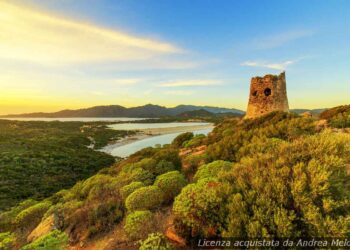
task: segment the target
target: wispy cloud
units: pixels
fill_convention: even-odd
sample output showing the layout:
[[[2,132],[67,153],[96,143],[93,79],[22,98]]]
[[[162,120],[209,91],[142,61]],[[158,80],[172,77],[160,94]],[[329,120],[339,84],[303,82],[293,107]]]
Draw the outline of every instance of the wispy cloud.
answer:
[[[118,85],[124,86],[125,85],[133,85],[138,83],[142,81],[142,79],[134,78],[126,78],[124,79],[117,79],[113,80],[113,84],[114,83]]]
[[[116,61],[122,61],[143,60],[161,55],[181,54],[185,51],[170,43],[137,36],[120,31],[106,28],[57,16],[11,4],[8,2],[0,1],[0,7],[1,11],[0,16],[0,59],[7,59],[25,61],[46,64],[62,64]]]
[[[253,47],[257,49],[269,49],[279,47],[296,40],[314,35],[314,31],[303,29],[301,30],[294,30],[283,32],[273,35],[261,37],[258,38],[253,41]]]
[[[164,87],[186,87],[203,86],[219,85],[223,82],[220,80],[212,80],[214,79],[206,80],[197,79],[195,80],[181,80],[169,82],[162,83],[157,86]]]
[[[277,63],[272,63],[261,61],[248,61],[241,63],[242,66],[257,67],[273,69],[278,70],[285,70],[287,67],[288,66],[293,64],[299,60],[288,60],[283,62]]]
[[[99,91],[91,91],[90,94],[96,96],[102,96],[107,95],[103,92]]]
[[[164,92],[164,94],[169,95],[184,96],[189,96],[193,94],[193,91],[181,90],[171,90],[173,91],[168,91]]]

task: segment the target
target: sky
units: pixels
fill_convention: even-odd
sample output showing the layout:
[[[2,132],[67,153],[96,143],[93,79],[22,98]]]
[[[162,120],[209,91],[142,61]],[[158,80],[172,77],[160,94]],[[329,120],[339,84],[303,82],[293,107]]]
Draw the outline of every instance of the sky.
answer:
[[[128,107],[151,103],[171,107],[181,104],[206,105],[246,110],[251,77],[286,72],[288,97],[291,108],[322,108],[350,104],[350,1],[342,0],[275,1],[270,0],[62,0],[0,0],[0,114],[32,112],[46,112],[95,106],[116,104]]]

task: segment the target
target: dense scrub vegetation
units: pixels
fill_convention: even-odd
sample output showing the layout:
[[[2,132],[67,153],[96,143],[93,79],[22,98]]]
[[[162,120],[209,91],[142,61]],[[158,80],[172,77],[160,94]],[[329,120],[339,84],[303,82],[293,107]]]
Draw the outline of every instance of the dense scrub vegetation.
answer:
[[[344,105],[346,106],[341,106],[329,109],[325,111],[320,114],[320,118],[328,120],[330,124],[334,127],[339,128],[343,128],[350,127],[350,105]]]
[[[144,249],[172,249],[175,245],[169,242],[167,229],[173,224],[176,236],[186,240],[202,237],[296,237],[300,236],[321,237],[350,237],[350,134],[339,129],[335,131],[317,126],[318,121],[293,114],[276,112],[254,120],[229,119],[219,124],[209,136],[194,136],[190,133],[180,135],[171,144],[158,148],[146,148],[134,154],[127,159],[102,170],[98,174],[78,183],[68,190],[63,190],[42,201],[27,200],[0,216],[1,225],[0,244],[12,245],[16,249],[28,243],[32,244],[45,238],[49,232],[29,243],[27,237],[35,228],[51,218],[55,218],[55,227],[62,235],[50,240],[52,242],[64,242],[63,232],[69,236],[70,244],[80,244],[97,240],[114,231],[119,233],[113,235],[113,248],[123,248],[119,245],[127,242],[129,247]],[[18,225],[25,220],[25,227]]]
[[[93,141],[96,149],[105,145],[110,141],[126,135],[129,132],[123,131],[118,131],[107,129],[105,125],[97,123],[65,122],[31,122],[0,120],[0,211],[10,207],[27,198],[40,199],[47,197],[63,188],[69,187],[75,184],[79,180],[89,177],[95,173],[100,169],[111,165],[114,161],[113,157],[103,153],[87,148]]]

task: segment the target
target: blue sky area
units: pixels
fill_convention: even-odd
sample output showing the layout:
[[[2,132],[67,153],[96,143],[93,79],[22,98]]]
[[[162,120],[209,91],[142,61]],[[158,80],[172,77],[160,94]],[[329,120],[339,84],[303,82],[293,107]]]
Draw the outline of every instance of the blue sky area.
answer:
[[[350,88],[349,75],[350,67],[350,1],[332,0],[285,1],[191,0],[116,0],[14,0],[0,2],[0,88],[0,113],[11,113],[41,111],[53,111],[65,108],[74,108],[114,104],[134,106],[150,103],[168,106],[187,104],[221,106],[246,110],[250,78],[257,75],[274,74],[286,70],[288,94],[291,108],[318,108],[349,104]]]

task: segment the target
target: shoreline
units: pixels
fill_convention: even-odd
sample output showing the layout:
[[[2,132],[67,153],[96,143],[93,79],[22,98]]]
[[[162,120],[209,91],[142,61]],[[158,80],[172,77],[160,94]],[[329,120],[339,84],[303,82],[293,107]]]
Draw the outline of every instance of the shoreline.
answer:
[[[111,155],[112,151],[116,148],[138,141],[148,138],[167,134],[179,133],[192,132],[198,130],[214,128],[214,124],[210,124],[206,125],[184,126],[172,127],[162,128],[138,129],[135,135],[127,136],[115,142],[111,142],[111,143],[98,150],[99,151],[106,153]]]

